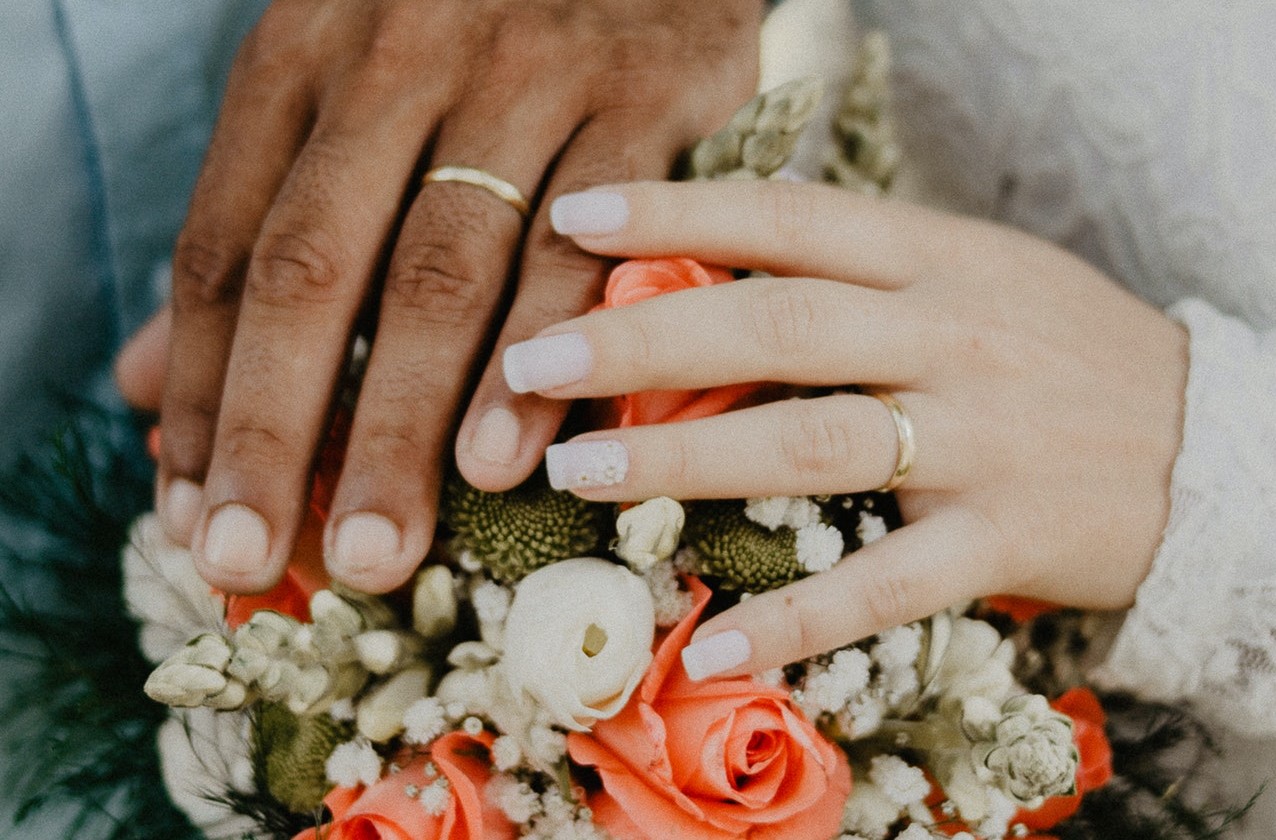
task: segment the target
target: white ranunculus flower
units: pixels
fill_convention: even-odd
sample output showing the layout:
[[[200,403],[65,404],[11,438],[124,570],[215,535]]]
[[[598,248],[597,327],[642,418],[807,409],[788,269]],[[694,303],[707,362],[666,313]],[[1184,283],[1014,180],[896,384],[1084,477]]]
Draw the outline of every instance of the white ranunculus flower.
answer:
[[[505,650],[500,666],[515,697],[525,692],[536,700],[555,723],[577,731],[586,731],[596,720],[610,718],[622,709],[652,660],[655,619],[653,599],[644,580],[618,565],[598,558],[573,558],[538,569],[519,583],[505,624]]]

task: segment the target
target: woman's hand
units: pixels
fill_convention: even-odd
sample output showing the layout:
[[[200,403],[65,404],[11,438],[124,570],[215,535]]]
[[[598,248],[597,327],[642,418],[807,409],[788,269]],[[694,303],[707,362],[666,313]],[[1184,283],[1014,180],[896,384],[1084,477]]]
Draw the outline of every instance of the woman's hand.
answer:
[[[431,541],[442,464],[471,380],[478,377],[455,447],[460,470],[478,487],[504,490],[530,473],[563,417],[563,404],[509,392],[497,369],[474,365],[495,336],[497,350],[590,307],[601,287],[602,263],[554,236],[537,200],[609,180],[665,176],[676,155],[721,124],[754,89],[761,0],[631,2],[623,0],[275,0],[238,54],[214,136],[174,258],[173,307],[128,349],[119,366],[122,388],[143,403],[156,397],[155,373],[172,317],[163,393],[157,507],[171,537],[193,545],[201,575],[221,589],[244,593],[268,588],[282,575],[306,501],[309,474],[357,316],[373,301],[378,322],[374,345],[325,539],[328,568],[341,582],[370,591],[388,590],[410,576]],[[533,200],[531,220],[487,189],[454,182],[420,184],[422,172],[445,164],[488,170]]]
[[[1168,515],[1170,473],[1180,439],[1187,339],[1181,328],[1082,261],[1044,242],[1003,227],[813,185],[776,183],[645,184],[604,188],[559,199],[552,210],[556,227],[591,252],[614,256],[686,255],[711,263],[759,269],[777,275],[667,295],[568,321],[506,351],[504,372],[513,386],[563,400],[669,388],[688,389],[759,380],[818,386],[858,385],[894,394],[912,421],[917,449],[911,472],[896,492],[907,525],[843,559],[834,569],[749,599],[700,627],[687,659],[698,674],[754,672],[816,654],[978,596],[1006,592],[1088,608],[1127,607],[1149,569]],[[546,459],[553,482],[595,500],[793,495],[872,490],[887,484],[897,463],[899,436],[890,410],[874,396],[847,394],[777,402],[692,422],[592,432],[550,449]]]

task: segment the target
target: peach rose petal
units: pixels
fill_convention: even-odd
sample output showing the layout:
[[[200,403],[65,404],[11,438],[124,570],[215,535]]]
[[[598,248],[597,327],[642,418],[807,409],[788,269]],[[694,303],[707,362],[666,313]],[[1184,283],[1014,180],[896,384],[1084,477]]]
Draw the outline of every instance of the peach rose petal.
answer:
[[[711,594],[698,580],[689,580],[695,602],[694,610],[659,643],[653,662],[638,692],[621,714],[597,725],[592,734],[574,733],[568,739],[569,752],[576,763],[595,767],[605,788],[589,797],[598,824],[621,840],[655,840],[671,837],[711,840],[834,836],[852,780],[844,754],[825,740],[792,707],[787,692],[745,677],[692,683],[682,668],[679,656]]]

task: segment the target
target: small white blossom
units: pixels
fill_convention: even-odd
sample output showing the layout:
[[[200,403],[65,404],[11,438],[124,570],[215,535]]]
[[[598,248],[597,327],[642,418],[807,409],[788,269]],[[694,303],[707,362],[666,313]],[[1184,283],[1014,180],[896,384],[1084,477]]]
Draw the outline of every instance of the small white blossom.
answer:
[[[444,705],[437,697],[424,697],[413,702],[405,711],[403,715],[404,732],[403,739],[410,744],[424,745],[430,743],[446,731],[447,723]]]
[[[910,825],[902,832],[898,835],[897,840],[932,840],[933,836],[929,830],[915,823]]]
[[[879,539],[887,534],[887,528],[884,518],[862,510],[859,515],[859,523],[856,529],[856,534],[862,545],[867,545]]]
[[[901,806],[909,806],[924,799],[930,793],[931,785],[920,768],[912,766],[896,755],[880,755],[872,757],[869,779],[879,787],[885,796]]]
[[[329,707],[328,713],[335,721],[344,722],[354,721],[356,717],[356,709],[352,698],[343,698],[336,701]]]
[[[451,791],[446,778],[440,777],[417,793],[417,798],[426,812],[433,816],[440,816],[445,812],[451,800]]]
[[[500,810],[515,824],[527,824],[540,810],[540,796],[526,783],[504,774],[495,774],[486,785],[484,791],[485,799]]]
[[[478,737],[484,730],[484,723],[477,717],[471,716],[466,718],[462,722],[461,727],[464,732],[472,737]]]
[[[465,549],[460,552],[457,556],[457,562],[459,567],[464,571],[471,574],[479,573],[483,570],[483,566],[481,562],[471,550]]]
[[[745,516],[752,521],[773,531],[782,526],[786,526],[797,530],[818,522],[820,518],[820,508],[808,497],[796,497],[777,496],[773,497],[757,497],[746,500]]]
[[[484,581],[474,588],[471,594],[471,601],[480,622],[498,624],[504,621],[508,613],[512,597],[511,592],[506,588],[492,581]]]
[[[325,770],[328,780],[341,787],[354,787],[360,784],[371,785],[379,781],[382,770],[382,760],[368,740],[361,738],[338,745],[325,762]]]
[[[853,648],[836,651],[828,665],[807,678],[803,685],[804,703],[822,712],[835,712],[845,707],[850,700],[868,687],[870,659],[863,651]]]
[[[693,598],[690,592],[682,588],[678,576],[678,572],[671,560],[666,559],[653,565],[643,576],[652,594],[655,611],[655,619],[658,627],[673,627],[688,614],[693,606]]]
[[[516,739],[508,735],[503,735],[496,738],[490,748],[493,765],[500,771],[507,771],[517,766],[523,758],[521,749]]]
[[[843,810],[842,827],[844,831],[861,834],[870,840],[883,840],[887,835],[889,828],[900,816],[901,808],[881,791],[877,786],[866,780],[856,779]]]
[[[826,571],[831,568],[841,559],[844,549],[844,538],[840,531],[834,526],[816,522],[802,527],[797,532],[795,545],[798,563],[808,572],[815,573]]]
[[[547,726],[535,725],[529,730],[529,739],[531,748],[535,756],[546,765],[556,764],[566,754],[566,735]]]
[[[882,668],[890,670],[913,667],[921,651],[921,630],[915,623],[885,630],[878,635],[878,640],[872,649],[872,659]]]

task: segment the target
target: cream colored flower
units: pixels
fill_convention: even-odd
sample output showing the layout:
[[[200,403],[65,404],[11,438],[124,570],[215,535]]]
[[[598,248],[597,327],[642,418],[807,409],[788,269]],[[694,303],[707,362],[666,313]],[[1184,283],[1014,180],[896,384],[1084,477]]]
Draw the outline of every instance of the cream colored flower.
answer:
[[[610,718],[622,709],[651,662],[655,625],[654,603],[645,581],[622,567],[598,558],[576,558],[556,563],[534,571],[519,583],[505,626],[505,651],[500,667],[515,697],[526,691],[557,725],[585,732],[596,720]]]
[[[685,511],[680,503],[668,497],[657,497],[630,508],[620,514],[616,523],[618,539],[614,550],[617,556],[626,561],[636,572],[647,572],[658,563],[671,557],[676,550],[685,521]]]

